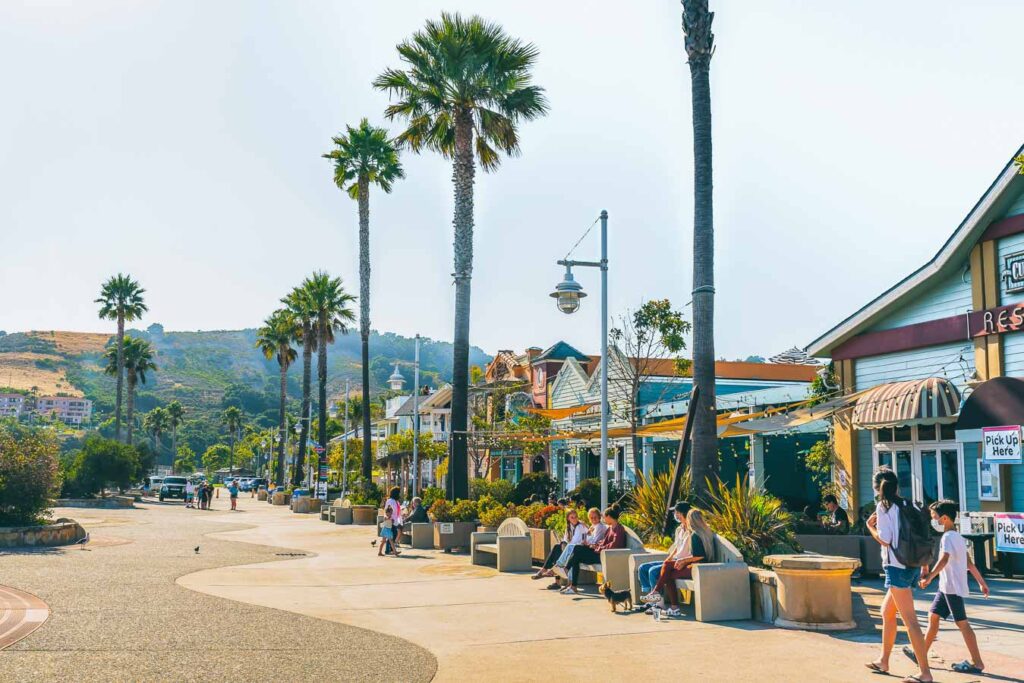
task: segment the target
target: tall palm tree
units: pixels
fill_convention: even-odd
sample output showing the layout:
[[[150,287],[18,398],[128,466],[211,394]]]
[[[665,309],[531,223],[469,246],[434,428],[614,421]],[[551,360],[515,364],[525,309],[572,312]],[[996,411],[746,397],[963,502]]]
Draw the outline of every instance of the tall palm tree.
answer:
[[[468,497],[467,447],[469,323],[473,250],[475,161],[487,172],[498,169],[501,151],[514,157],[520,153],[518,122],[541,117],[549,108],[542,88],[531,83],[533,66],[539,53],[536,47],[509,36],[500,26],[475,16],[464,18],[458,14],[443,13],[439,21],[428,21],[425,28],[397,46],[405,69],[388,69],[373,82],[376,88],[388,91],[398,99],[386,109],[387,118],[407,118],[409,127],[398,136],[399,142],[418,153],[426,147],[453,161],[455,319],[453,353],[452,438],[450,475],[452,497]]]
[[[298,325],[295,316],[288,309],[279,309],[270,315],[258,330],[256,344],[268,360],[275,357],[279,365],[280,375],[279,420],[277,455],[274,481],[280,483],[284,482],[284,468],[286,432],[287,373],[290,366],[296,359],[297,354],[292,344],[296,337]]]
[[[122,402],[125,363],[124,359],[125,323],[139,319],[148,310],[143,297],[145,290],[131,276],[120,274],[110,277],[101,287],[100,297],[94,301],[100,305],[99,315],[101,319],[117,320],[117,360],[115,414],[115,432],[117,440],[121,440]]]
[[[346,127],[348,133],[332,138],[336,148],[323,156],[334,162],[334,181],[337,186],[358,202],[359,232],[360,326],[362,369],[362,401],[369,406],[370,396],[369,341],[370,329],[369,187],[372,183],[388,194],[394,181],[404,177],[397,150],[385,129],[372,127],[364,117],[358,128]],[[369,481],[372,471],[371,442],[364,438],[362,456],[362,471],[364,479]],[[363,411],[363,432],[368,433],[370,429],[370,411]]]
[[[177,432],[178,428],[184,421],[184,415],[185,411],[180,401],[174,400],[167,405],[166,409],[168,425],[171,431],[171,448],[174,458],[177,458]]]
[[[335,332],[348,333],[348,325],[355,321],[355,316],[350,307],[356,299],[344,290],[341,278],[337,277],[332,278],[325,272],[315,272],[303,282],[303,286],[316,314],[315,330],[317,338],[318,408],[318,421],[319,465],[326,464],[327,429],[327,345],[334,342]],[[300,453],[298,466],[301,470],[303,453]]]
[[[709,11],[708,0],[682,0],[685,44],[691,78],[691,94],[694,164],[693,294],[693,383],[700,388],[700,406],[696,407],[692,441],[691,469],[697,500],[707,500],[709,483],[717,479],[718,466],[715,383],[714,322],[714,258],[712,128],[710,96],[710,63],[714,48],[714,36],[711,29],[714,14]]]
[[[230,406],[224,410],[221,420],[222,424],[228,432],[230,448],[229,469],[229,479],[233,474],[234,454],[235,444],[243,424],[243,416],[241,410],[236,406]]]
[[[127,444],[133,446],[135,392],[137,385],[146,383],[146,373],[155,372],[158,368],[153,360],[154,350],[149,342],[139,338],[128,336],[124,336],[123,343],[108,348],[105,354],[107,364],[105,370],[107,374],[114,375],[123,367],[127,386],[126,403]]]
[[[161,407],[157,407],[147,412],[143,419],[143,427],[152,436],[154,452],[159,459],[161,445],[160,438],[169,427],[170,418],[167,410]]]
[[[304,285],[300,284],[281,300],[293,316],[295,321],[293,341],[302,346],[302,393],[300,413],[300,431],[298,448],[300,463],[304,461],[310,430],[311,400],[311,380],[312,354],[317,348],[317,336],[315,330],[316,313]],[[295,467],[292,473],[292,485],[297,486],[303,481],[303,467]]]

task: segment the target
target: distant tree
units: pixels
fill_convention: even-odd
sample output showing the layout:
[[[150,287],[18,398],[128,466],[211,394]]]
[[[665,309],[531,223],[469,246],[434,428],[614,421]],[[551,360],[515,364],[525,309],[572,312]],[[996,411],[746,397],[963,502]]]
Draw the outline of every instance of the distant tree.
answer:
[[[745,358],[743,362],[751,363],[755,363],[762,364],[766,362],[765,358],[758,355],[753,355]]]
[[[177,474],[190,474],[194,472],[196,468],[195,454],[188,446],[184,446],[176,452],[176,456],[171,469]]]
[[[179,401],[175,400],[169,403],[166,408],[168,426],[171,431],[171,452],[176,456],[178,452],[177,443],[177,434],[179,426],[183,423],[185,411],[182,405]]]
[[[243,415],[241,410],[235,406],[231,406],[223,412],[221,420],[222,425],[228,433],[230,446],[229,449],[229,476],[233,475],[235,448],[236,441],[241,431],[243,423]]]
[[[474,365],[470,367],[470,385],[477,385],[483,383],[485,376],[484,370],[479,365]]]
[[[309,436],[311,411],[311,383],[312,353],[316,351],[318,338],[315,331],[316,317],[316,310],[304,283],[292,290],[282,301],[295,318],[296,325],[294,341],[302,346],[302,395],[300,411],[300,429],[298,449],[300,466],[294,468],[292,475],[292,486],[298,486],[302,481],[304,467],[300,465],[304,460]]]
[[[116,374],[123,369],[127,382],[127,441],[128,445],[133,445],[135,394],[137,385],[146,383],[146,373],[156,371],[157,367],[153,359],[153,350],[149,342],[135,337],[128,336],[123,339],[123,344],[115,347],[109,347],[105,353],[107,365],[104,371],[108,374]]]
[[[285,309],[279,309],[269,316],[257,333],[256,345],[267,359],[276,358],[278,363],[280,375],[280,386],[277,441],[278,443],[277,458],[274,477],[276,482],[284,482],[287,387],[287,373],[291,364],[295,362],[297,354],[292,344],[301,331],[300,325],[292,311]]]
[[[144,429],[153,437],[153,448],[158,456],[161,446],[160,438],[169,427],[169,416],[165,408],[157,407],[148,412],[143,419],[143,423]]]
[[[60,488],[60,475],[58,463],[59,446],[56,435],[52,430],[20,426],[12,421],[0,420],[0,526],[17,526],[38,523],[51,506]]]
[[[94,303],[100,304],[99,315],[100,319],[117,320],[116,353],[116,387],[115,430],[117,439],[121,440],[122,399],[125,364],[124,352],[125,338],[125,323],[139,319],[148,310],[143,297],[145,290],[131,276],[119,274],[110,278],[102,285],[100,296]]]
[[[122,490],[145,475],[140,466],[138,451],[133,447],[94,434],[86,438],[82,450],[78,452],[72,468],[74,485],[80,494],[89,495],[99,493],[104,494],[106,488],[113,487]]]
[[[202,462],[204,471],[208,478],[212,478],[214,472],[227,466],[231,457],[231,450],[227,445],[221,444],[214,444],[205,451],[202,456]]]

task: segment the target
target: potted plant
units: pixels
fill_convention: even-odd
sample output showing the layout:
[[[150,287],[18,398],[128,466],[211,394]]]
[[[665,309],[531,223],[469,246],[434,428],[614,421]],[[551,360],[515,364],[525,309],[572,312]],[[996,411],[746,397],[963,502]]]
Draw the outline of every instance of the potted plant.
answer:
[[[356,525],[377,525],[377,511],[381,502],[382,495],[379,488],[372,483],[368,486],[360,488],[349,497],[352,504],[352,523]]]
[[[496,526],[506,519],[509,515],[501,516],[497,514],[487,515],[493,510],[499,510],[504,512],[505,506],[490,495],[485,494],[479,497],[476,501],[480,522],[481,523],[477,530],[483,532],[492,532],[496,531]],[[490,525],[485,521],[485,517],[491,521],[498,520],[496,524]]]
[[[547,526],[546,521],[559,511],[559,507],[540,503],[535,503],[519,509],[519,516],[528,526],[531,538],[531,556],[534,561],[544,562],[551,550],[553,539],[553,533]]]
[[[496,532],[501,523],[510,518],[516,516],[516,507],[511,503],[506,506],[499,505],[485,510],[480,513],[480,520],[481,524],[477,530],[483,532]]]
[[[479,513],[475,501],[465,500],[460,500],[453,504],[446,500],[441,499],[434,502],[429,511],[430,516],[434,524],[434,547],[449,552],[454,548],[469,548],[471,535],[475,530],[477,525],[476,521]]]

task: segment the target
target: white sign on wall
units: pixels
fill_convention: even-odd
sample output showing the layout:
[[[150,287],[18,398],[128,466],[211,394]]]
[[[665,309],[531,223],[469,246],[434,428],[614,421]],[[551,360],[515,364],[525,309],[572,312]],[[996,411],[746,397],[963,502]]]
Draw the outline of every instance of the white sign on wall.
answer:
[[[453,523],[440,523],[440,527],[439,531],[441,535],[454,534],[454,527]]]
[[[994,513],[993,518],[995,529],[995,538],[996,550],[1000,552],[1007,552],[1024,553],[1024,514],[1018,513]]]
[[[1020,425],[1013,425],[1009,426],[987,427],[982,429],[983,443],[983,454],[985,462],[1018,464],[1022,463],[1021,430]]]

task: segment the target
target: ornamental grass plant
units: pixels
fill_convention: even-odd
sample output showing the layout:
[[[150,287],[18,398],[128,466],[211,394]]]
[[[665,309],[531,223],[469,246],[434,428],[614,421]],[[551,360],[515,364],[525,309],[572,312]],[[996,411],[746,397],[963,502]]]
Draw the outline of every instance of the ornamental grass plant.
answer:
[[[711,485],[710,490],[711,505],[706,517],[708,524],[714,532],[727,539],[740,551],[748,565],[761,566],[765,555],[775,553],[789,553],[799,549],[795,536],[794,525],[795,521],[780,499],[766,492],[750,487],[747,478],[737,475],[735,486],[730,486],[720,481]]]

